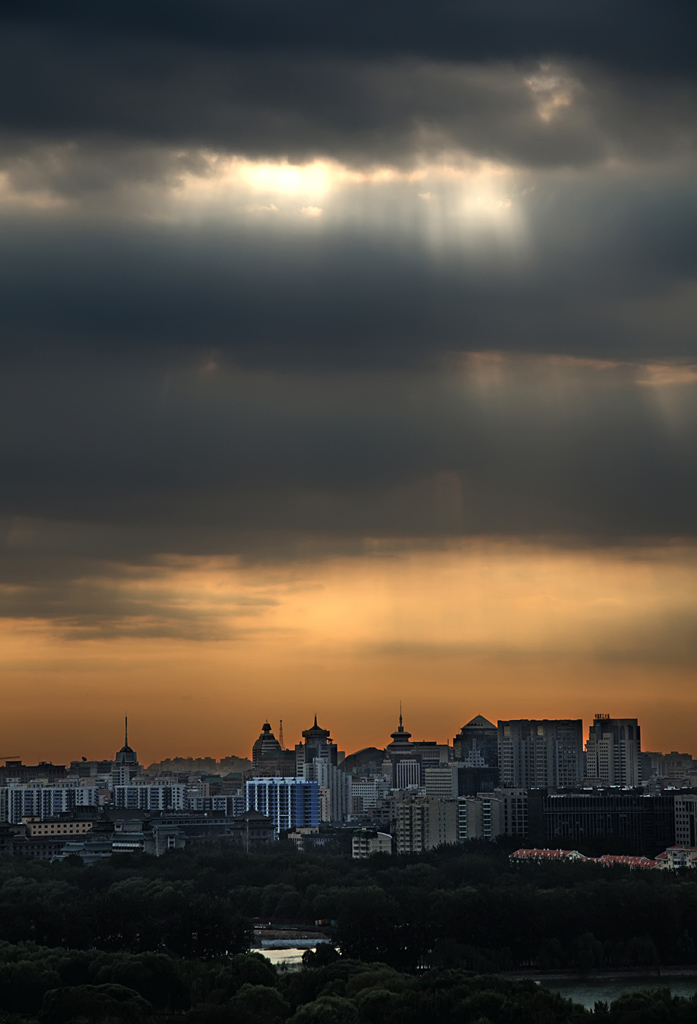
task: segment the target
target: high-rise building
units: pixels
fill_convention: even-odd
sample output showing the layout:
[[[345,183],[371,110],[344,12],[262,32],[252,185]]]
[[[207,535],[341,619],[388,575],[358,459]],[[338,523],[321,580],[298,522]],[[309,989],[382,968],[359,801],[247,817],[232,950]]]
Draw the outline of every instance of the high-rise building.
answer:
[[[565,788],[580,785],[583,779],[583,741],[582,720],[518,720],[498,722],[499,761],[501,786],[556,788]]]
[[[458,767],[452,764],[435,767],[425,767],[424,772],[424,785],[425,795],[437,797],[444,799],[452,799],[458,796]]]
[[[404,728],[400,705],[399,725],[391,735],[391,741],[385,749],[385,772],[390,778],[392,787],[398,789],[405,789],[413,787],[419,787],[421,783],[421,765],[420,760],[412,750],[411,733]]]
[[[353,775],[351,779],[352,816],[358,818],[371,816],[379,801],[386,797],[390,789],[390,780],[384,777],[372,777],[364,778]]]
[[[469,797],[458,798],[458,837],[460,842],[478,838],[492,839],[504,833],[505,829],[504,820],[504,805],[502,800],[490,793]]]
[[[614,719],[607,715],[596,715],[589,729],[589,736],[586,746],[586,768],[585,775],[588,780],[608,785],[616,785],[628,787],[637,787],[641,781],[640,760],[641,749],[640,738],[640,729],[637,719]]]
[[[498,730],[496,726],[481,715],[477,715],[461,728],[460,732],[454,737],[453,744],[454,760],[461,762],[466,766],[475,768],[482,767],[494,768],[498,767]]]
[[[691,754],[673,751],[669,753],[657,752],[647,752],[642,750],[640,754],[640,779],[642,784],[655,780],[668,780],[678,783],[682,783],[694,780],[697,773],[697,762]]]
[[[437,768],[450,764],[452,749],[446,744],[439,744],[434,741],[412,741],[410,732],[404,728],[400,705],[399,725],[391,735],[391,741],[385,749],[385,764],[384,771],[391,779],[393,788],[423,788],[425,784],[425,772],[427,768]]]
[[[675,829],[675,843],[680,846],[693,848],[697,846],[697,793],[687,791],[674,795],[674,805]]]
[[[459,841],[458,830],[458,800],[446,800],[418,795],[398,803],[396,809],[396,853],[421,853],[444,844],[454,844]]]
[[[111,775],[112,787],[128,785],[140,772],[140,768],[136,752],[129,746],[128,739],[128,720],[126,716],[125,720],[124,741],[124,745],[116,754],[113,764]]]
[[[528,834],[528,794],[526,788],[502,788],[495,789],[493,795],[499,800],[503,813],[503,833],[510,836],[524,836]]]
[[[308,780],[317,782],[320,788],[320,820],[327,822],[341,823],[347,819],[352,811],[352,778],[325,758],[317,757],[311,762],[304,765],[303,777]]]
[[[299,777],[291,778],[279,777],[275,778],[252,778],[245,783],[245,810],[255,810],[268,817],[273,821],[276,838],[281,832],[303,827],[318,827],[320,819],[319,812],[319,784],[315,781],[309,781]]]
[[[295,746],[296,766],[296,777],[302,777],[304,772],[304,766],[317,758],[325,761],[335,766],[338,764],[338,749],[336,744],[331,740],[330,731],[319,727],[315,716],[313,726],[302,732],[303,741]]]
[[[278,739],[274,736],[269,723],[265,721],[260,735],[253,745],[252,750],[252,756],[253,772],[255,777],[296,777],[296,758],[294,750],[284,750]]]

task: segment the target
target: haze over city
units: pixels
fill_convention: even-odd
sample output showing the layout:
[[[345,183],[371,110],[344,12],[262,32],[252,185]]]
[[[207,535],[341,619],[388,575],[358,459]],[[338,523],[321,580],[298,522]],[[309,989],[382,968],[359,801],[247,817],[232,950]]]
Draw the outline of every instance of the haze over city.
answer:
[[[3,752],[31,761],[112,756],[127,712],[142,763],[177,755],[244,756],[266,718],[295,740],[316,713],[345,751],[386,743],[402,702],[413,736],[446,742],[471,718],[639,718],[644,749],[693,751],[697,708],[697,438],[695,64],[688,32],[657,46],[651,5],[442,4],[354,5],[331,16],[311,1],[268,17],[262,4],[170,1],[166,4],[27,4],[1,14],[0,63],[0,650]]]

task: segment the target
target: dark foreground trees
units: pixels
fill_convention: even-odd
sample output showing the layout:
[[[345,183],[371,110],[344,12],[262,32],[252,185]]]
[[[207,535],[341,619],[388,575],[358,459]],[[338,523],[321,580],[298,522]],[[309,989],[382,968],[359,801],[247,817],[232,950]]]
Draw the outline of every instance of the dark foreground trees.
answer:
[[[111,1024],[118,1021],[146,1024],[177,1021],[186,1024],[454,1024],[653,1024],[697,1024],[697,999],[674,999],[666,989],[627,994],[608,1007],[600,1003],[591,1012],[530,981],[516,981],[493,975],[479,976],[463,970],[433,969],[418,975],[404,974],[384,964],[367,964],[341,957],[324,966],[305,966],[297,972],[277,972],[266,959],[255,953],[203,961],[149,954],[121,954],[58,950],[26,944],[1,947],[0,1020],[5,1024]]]
[[[28,1019],[90,1021],[107,1006],[114,1020],[191,1014],[191,1024],[228,1024],[330,1021],[369,1024],[451,1021],[515,1024],[529,1019],[526,1001],[534,1000],[539,1024],[578,1019],[577,1009],[545,1001],[538,989],[512,988],[495,974],[515,969],[591,972],[597,969],[658,971],[661,965],[697,965],[697,879],[693,874],[639,873],[563,863],[512,869],[504,846],[475,844],[410,858],[377,857],[363,863],[330,854],[303,856],[282,843],[251,856],[223,847],[194,848],[155,858],[125,855],[85,868],[80,862],[51,864],[0,861],[0,1012]],[[334,922],[332,936],[343,957],[328,947],[306,957],[305,970],[279,977],[266,960],[248,952],[252,919],[310,925],[317,919]],[[693,1004],[672,1001],[663,993],[624,1007],[625,1018],[637,1024],[656,1018],[677,1024],[696,1019]],[[614,1007],[596,1012],[597,1019],[620,1020]],[[67,1017],[73,997],[77,1010]]]

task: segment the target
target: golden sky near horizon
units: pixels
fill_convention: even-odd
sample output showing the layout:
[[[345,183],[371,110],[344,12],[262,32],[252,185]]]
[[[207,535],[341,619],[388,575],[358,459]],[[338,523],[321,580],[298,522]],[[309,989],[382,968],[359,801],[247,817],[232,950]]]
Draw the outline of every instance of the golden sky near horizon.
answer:
[[[136,569],[116,582],[105,576],[103,588],[121,588],[142,612],[109,627],[9,620],[3,625],[1,668],[5,685],[2,742],[25,760],[112,756],[121,742],[122,715],[129,714],[131,741],[144,763],[175,755],[247,756],[264,720],[283,721],[286,745],[295,744],[315,713],[345,751],[388,742],[402,699],[406,724],[416,738],[451,739],[463,723],[479,712],[489,718],[582,717],[586,728],[595,712],[640,719],[644,749],[697,751],[694,739],[697,705],[694,640],[688,624],[695,597],[696,549],[680,545],[646,549],[568,550],[511,541],[475,540],[448,544],[437,550],[406,551],[376,542],[365,556],[314,563],[248,568],[233,559],[168,558],[155,569]]]

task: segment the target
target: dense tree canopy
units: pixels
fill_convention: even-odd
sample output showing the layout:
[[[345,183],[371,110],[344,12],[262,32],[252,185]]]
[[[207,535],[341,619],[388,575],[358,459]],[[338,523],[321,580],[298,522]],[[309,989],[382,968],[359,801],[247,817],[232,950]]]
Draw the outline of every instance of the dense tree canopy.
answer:
[[[628,996],[592,1014],[533,983],[502,978],[497,972],[512,970],[656,969],[661,965],[697,964],[697,884],[688,873],[642,873],[569,864],[510,866],[506,846],[473,844],[416,857],[377,857],[359,863],[335,854],[301,855],[284,843],[251,856],[221,846],[171,852],[160,859],[126,854],[86,868],[80,861],[51,864],[7,860],[0,862],[0,1016],[37,1019],[43,1024],[65,1024],[69,1021],[141,1020],[185,1013],[190,1024],[388,1024],[450,1024],[455,1019],[464,1024],[568,1024],[597,1018],[615,1024],[697,1024],[697,1001],[674,999],[666,990]],[[309,925],[320,919],[332,921],[334,945],[306,955],[300,971],[278,973],[266,958],[249,951],[253,919]]]

